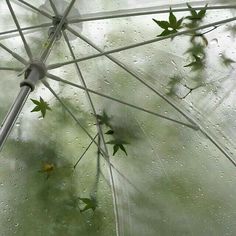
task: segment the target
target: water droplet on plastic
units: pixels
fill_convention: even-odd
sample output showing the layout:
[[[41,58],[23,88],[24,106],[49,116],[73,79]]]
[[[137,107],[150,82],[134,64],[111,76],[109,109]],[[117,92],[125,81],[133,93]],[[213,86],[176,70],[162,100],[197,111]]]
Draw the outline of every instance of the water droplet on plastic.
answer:
[[[174,60],[171,60],[171,62],[176,68],[177,65]]]
[[[209,42],[213,45],[217,45],[218,43],[218,39],[216,38],[213,39]]]
[[[104,80],[105,83],[109,85],[110,85],[110,82],[108,80]]]

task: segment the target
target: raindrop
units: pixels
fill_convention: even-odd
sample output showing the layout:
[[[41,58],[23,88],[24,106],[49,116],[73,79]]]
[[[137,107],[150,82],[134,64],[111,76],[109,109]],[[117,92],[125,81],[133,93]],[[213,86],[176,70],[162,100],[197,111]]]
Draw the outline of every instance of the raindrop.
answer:
[[[177,65],[174,60],[171,60],[171,62],[176,68]]]
[[[104,80],[105,83],[109,85],[110,85],[110,82],[108,80]]]
[[[209,42],[213,45],[218,45],[218,39],[216,38],[213,39]]]

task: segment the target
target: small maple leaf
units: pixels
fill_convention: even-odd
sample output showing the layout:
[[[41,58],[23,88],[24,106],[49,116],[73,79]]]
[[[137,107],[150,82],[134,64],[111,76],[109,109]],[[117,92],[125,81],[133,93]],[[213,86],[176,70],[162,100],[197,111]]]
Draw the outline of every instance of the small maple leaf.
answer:
[[[182,23],[184,18],[177,20],[176,16],[174,15],[171,9],[170,8],[169,21],[170,22],[166,21],[159,21],[155,19],[152,20],[160,27],[165,30],[157,37],[161,36],[165,36],[176,33],[179,31],[177,30],[182,28]]]
[[[195,71],[203,68],[204,66],[204,62],[202,58],[196,55],[193,55],[193,56],[195,60],[196,61],[194,61],[189,64],[184,66],[185,67],[191,67],[192,70]]]
[[[201,55],[205,56],[205,46],[200,43],[196,43],[195,45],[194,42],[192,46],[191,44],[191,47],[184,53],[187,53],[193,55]]]
[[[41,112],[43,118],[45,117],[46,113],[47,110],[51,110],[51,108],[50,108],[48,103],[44,101],[42,97],[41,96],[39,101],[34,99],[31,99],[32,102],[36,105],[32,111],[30,112]]]
[[[107,127],[111,127],[111,123],[110,125],[111,116],[110,118],[104,110],[102,114],[102,115],[95,114],[97,115],[95,115],[98,120],[100,125],[104,125],[103,124],[107,126]]]
[[[109,135],[113,135],[114,133],[114,131],[112,130],[108,130],[105,134]]]
[[[187,5],[191,13],[191,16],[187,16],[186,18],[192,21],[200,21],[204,18],[206,14],[207,6],[209,4],[206,4],[204,8],[198,12],[191,7],[190,4],[187,3]]]
[[[53,171],[55,167],[54,164],[50,163],[44,163],[42,167],[42,172],[44,172],[48,173]]]
[[[94,212],[97,206],[97,203],[96,199],[92,197],[90,198],[79,198],[81,197],[77,198],[85,204],[85,205],[83,209],[80,209],[80,212],[83,212],[87,210],[92,209]]]
[[[116,154],[119,149],[121,149],[126,155],[126,156],[128,155],[124,146],[125,144],[129,144],[125,141],[119,140],[112,140],[106,143],[109,144],[113,145],[113,156]]]
[[[170,96],[175,95],[177,85],[181,83],[182,77],[176,75],[172,77],[170,77],[170,81],[168,83],[169,90],[166,94]]]
[[[55,165],[52,163],[46,162],[44,163],[43,164],[41,168],[41,170],[39,170],[39,172],[44,173],[46,174],[46,178],[47,180],[55,169]]]

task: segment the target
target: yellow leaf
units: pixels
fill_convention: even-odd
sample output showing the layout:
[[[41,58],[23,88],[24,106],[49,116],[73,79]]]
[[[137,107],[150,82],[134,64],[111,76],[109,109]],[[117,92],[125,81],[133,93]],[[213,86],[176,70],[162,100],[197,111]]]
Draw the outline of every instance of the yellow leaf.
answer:
[[[44,163],[42,169],[43,172],[49,173],[53,171],[55,167],[54,164],[50,163]]]

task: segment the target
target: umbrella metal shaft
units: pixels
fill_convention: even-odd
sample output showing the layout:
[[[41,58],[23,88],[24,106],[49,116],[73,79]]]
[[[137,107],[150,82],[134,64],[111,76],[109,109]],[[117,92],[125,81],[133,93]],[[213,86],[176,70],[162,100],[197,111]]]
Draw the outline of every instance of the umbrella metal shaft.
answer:
[[[20,91],[18,95],[8,113],[1,127],[0,132],[0,151],[2,147],[9,134],[19,115],[29,95],[31,91],[31,88],[28,86],[23,86]]]
[[[21,89],[9,111],[4,120],[1,126],[0,131],[0,150],[5,142],[21,111],[30,93],[34,88],[35,83],[41,78],[41,73],[40,69],[36,66],[32,66],[29,74],[26,80],[23,80],[25,81],[21,83]]]

